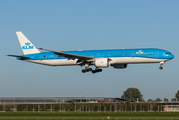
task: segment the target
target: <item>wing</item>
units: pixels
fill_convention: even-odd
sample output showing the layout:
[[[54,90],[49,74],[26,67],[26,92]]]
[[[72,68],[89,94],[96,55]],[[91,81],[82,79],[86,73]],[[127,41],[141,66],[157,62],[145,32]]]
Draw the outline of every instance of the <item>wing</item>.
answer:
[[[17,57],[23,58],[26,59],[32,58],[34,57],[29,57],[16,55],[7,55],[5,56]]]
[[[65,57],[69,59],[74,59],[72,60],[77,59],[78,59],[83,61],[95,59],[95,57],[86,56],[73,54],[61,52],[51,50],[40,48],[38,48],[38,49],[47,51],[52,52],[57,55]]]

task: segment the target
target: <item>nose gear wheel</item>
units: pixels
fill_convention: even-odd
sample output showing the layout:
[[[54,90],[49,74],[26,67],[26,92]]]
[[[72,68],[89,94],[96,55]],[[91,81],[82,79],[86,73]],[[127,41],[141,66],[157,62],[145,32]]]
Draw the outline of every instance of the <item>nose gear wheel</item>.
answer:
[[[160,62],[160,66],[159,69],[162,70],[164,68],[162,67],[165,62]]]

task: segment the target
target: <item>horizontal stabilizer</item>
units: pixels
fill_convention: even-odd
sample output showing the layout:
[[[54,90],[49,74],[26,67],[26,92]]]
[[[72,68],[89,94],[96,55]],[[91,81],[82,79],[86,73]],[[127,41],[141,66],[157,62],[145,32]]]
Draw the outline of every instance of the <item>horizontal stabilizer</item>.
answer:
[[[16,55],[6,55],[9,56],[14,57],[18,57],[26,59],[32,58],[34,57],[29,57]]]

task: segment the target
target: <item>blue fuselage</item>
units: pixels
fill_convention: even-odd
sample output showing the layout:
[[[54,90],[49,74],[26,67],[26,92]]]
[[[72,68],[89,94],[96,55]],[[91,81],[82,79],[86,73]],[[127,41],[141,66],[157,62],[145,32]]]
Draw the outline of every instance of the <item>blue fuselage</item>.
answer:
[[[144,49],[122,49],[104,50],[92,50],[74,51],[63,51],[61,52],[74,54],[78,55],[89,56],[97,58],[115,58],[130,57],[141,58],[158,59],[173,59],[174,57],[175,56],[168,51],[160,49],[150,48],[146,48]],[[43,53],[31,54],[25,55],[23,56],[31,57],[33,58],[25,59],[26,60],[44,60],[61,59],[67,59],[67,58],[57,55],[52,52],[41,52]],[[25,60],[22,58],[18,58],[16,59]]]

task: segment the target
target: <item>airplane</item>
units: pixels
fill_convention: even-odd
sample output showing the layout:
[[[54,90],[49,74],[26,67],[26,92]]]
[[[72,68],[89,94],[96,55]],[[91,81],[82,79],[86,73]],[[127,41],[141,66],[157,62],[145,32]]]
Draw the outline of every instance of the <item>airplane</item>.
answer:
[[[170,60],[174,58],[174,55],[170,52],[166,50],[154,48],[149,48],[129,49],[119,49],[99,50],[88,50],[68,51],[55,51],[47,49],[41,48],[37,48],[26,38],[22,32],[16,32],[19,41],[21,46],[22,52],[23,50],[24,55],[6,55],[8,56],[15,57],[19,60],[50,66],[73,66],[71,65],[85,66],[85,69],[82,69],[81,73],[85,73],[90,71],[93,73],[103,72],[101,68],[106,68],[110,66],[111,66],[117,69],[122,69],[127,68],[127,65],[130,64],[152,63],[160,63],[160,65],[159,69],[162,70],[163,68],[162,66],[165,62]],[[93,66],[97,67],[95,69],[89,68],[89,66]],[[47,51],[45,52],[41,52],[40,50]]]

